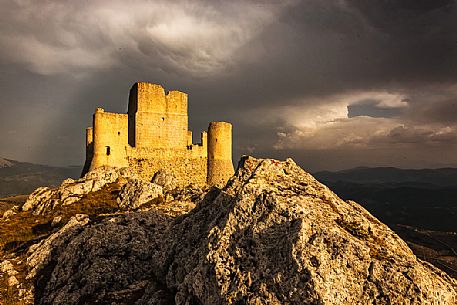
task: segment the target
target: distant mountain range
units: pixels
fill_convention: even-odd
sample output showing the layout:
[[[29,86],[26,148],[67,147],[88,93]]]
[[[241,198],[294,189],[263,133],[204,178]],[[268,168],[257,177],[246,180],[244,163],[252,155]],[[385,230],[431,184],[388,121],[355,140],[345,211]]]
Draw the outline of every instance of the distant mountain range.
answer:
[[[457,186],[457,168],[420,169],[402,169],[391,167],[378,167],[374,168],[364,167],[358,167],[356,168],[334,172],[324,171],[313,173],[316,178],[330,182],[346,182],[368,184],[400,183],[407,184],[431,185],[440,187],[447,186]]]
[[[372,168],[360,167],[352,169],[334,172],[325,171],[314,173],[315,178],[325,184],[342,198],[353,200],[361,204],[368,210],[382,221],[388,224],[392,227],[399,224],[408,225],[420,228],[441,231],[450,231],[457,232],[457,168],[424,169],[418,170],[391,168],[393,167]]]
[[[43,186],[58,186],[65,178],[79,178],[81,171],[81,167],[74,166],[66,167],[57,167],[35,164],[0,158],[0,197],[4,197],[21,194],[29,194],[38,187]]]

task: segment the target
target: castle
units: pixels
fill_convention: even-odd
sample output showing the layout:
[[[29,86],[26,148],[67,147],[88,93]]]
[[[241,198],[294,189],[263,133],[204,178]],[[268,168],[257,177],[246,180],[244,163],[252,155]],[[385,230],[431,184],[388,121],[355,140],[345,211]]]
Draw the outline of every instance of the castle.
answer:
[[[83,171],[83,175],[89,171],[102,166],[125,167],[132,167],[142,178],[149,179],[160,169],[164,169],[175,174],[179,186],[191,183],[215,185],[221,186],[233,175],[234,171],[232,160],[232,124],[225,122],[210,122],[207,132],[201,132],[201,143],[193,144],[192,137],[192,132],[188,130],[188,99],[187,94],[179,91],[170,91],[166,95],[163,86],[142,82],[133,84],[129,94],[128,113],[124,114],[106,112],[101,108],[97,108],[93,116],[93,127],[86,128],[86,161]]]

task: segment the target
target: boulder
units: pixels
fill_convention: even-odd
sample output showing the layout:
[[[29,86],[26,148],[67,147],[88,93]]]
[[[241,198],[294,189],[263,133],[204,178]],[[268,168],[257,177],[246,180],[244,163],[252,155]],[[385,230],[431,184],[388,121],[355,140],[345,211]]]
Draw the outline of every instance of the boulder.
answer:
[[[125,209],[136,209],[140,207],[146,203],[163,195],[163,191],[162,186],[157,184],[138,179],[132,178],[122,187],[117,199],[120,208]]]
[[[203,203],[172,227],[167,244],[170,264],[166,270],[166,286],[176,293],[175,298],[176,304],[402,304],[456,304],[456,281],[433,266],[416,258],[405,242],[358,204],[341,200],[330,190],[300,168],[290,159],[284,162],[273,160],[262,160],[246,157],[241,160],[237,172],[220,194]]]
[[[176,180],[176,176],[171,172],[165,169],[161,169],[155,173],[151,181],[152,182],[158,185],[162,186],[165,192],[168,192],[176,188],[177,186]]]

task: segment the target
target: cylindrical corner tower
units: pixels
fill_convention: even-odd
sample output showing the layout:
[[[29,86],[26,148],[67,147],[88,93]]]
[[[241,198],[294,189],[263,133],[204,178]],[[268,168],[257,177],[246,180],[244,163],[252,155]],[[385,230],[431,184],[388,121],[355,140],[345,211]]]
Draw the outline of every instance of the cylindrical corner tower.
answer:
[[[225,122],[210,122],[208,129],[208,160],[207,183],[210,185],[219,186],[223,186],[234,173],[234,170],[232,160],[232,124]]]

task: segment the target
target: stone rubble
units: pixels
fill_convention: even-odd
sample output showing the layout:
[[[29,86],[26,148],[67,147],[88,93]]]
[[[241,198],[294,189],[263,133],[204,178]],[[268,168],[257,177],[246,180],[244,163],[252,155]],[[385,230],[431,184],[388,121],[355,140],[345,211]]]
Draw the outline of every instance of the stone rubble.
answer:
[[[176,182],[177,180],[175,175],[169,171],[163,169],[158,171],[154,174],[154,175],[151,181],[151,182],[156,184],[162,186],[164,192],[169,192],[177,188],[177,184]]]
[[[0,263],[0,274],[6,275],[7,279],[7,284],[10,288],[11,287],[19,285],[19,281],[17,280],[16,276],[18,273],[15,269],[12,263],[8,260],[5,260]]]

